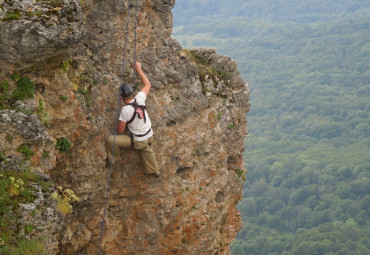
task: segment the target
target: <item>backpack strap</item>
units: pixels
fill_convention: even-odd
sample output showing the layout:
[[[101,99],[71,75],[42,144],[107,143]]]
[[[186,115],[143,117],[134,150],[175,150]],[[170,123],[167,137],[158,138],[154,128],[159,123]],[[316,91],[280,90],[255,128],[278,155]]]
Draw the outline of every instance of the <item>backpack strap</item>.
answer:
[[[136,100],[135,98],[133,103],[131,103],[127,104],[130,105],[134,108],[134,112],[130,120],[128,122],[127,120],[127,124],[128,124],[132,123],[136,116],[136,112],[138,105],[136,101]]]

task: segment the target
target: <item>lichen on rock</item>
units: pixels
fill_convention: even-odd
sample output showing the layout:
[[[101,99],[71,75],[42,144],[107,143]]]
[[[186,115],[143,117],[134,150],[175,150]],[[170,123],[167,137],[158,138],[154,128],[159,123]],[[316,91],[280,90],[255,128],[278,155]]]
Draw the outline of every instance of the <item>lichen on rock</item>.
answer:
[[[249,85],[241,79],[236,63],[231,58],[219,55],[213,50],[192,50],[192,54],[201,58],[206,62],[197,62],[171,37],[173,0],[138,0],[137,57],[153,86],[147,100],[147,108],[154,130],[154,149],[162,177],[158,179],[145,176],[139,153],[122,150],[120,159],[113,167],[102,247],[103,252],[109,254],[229,254],[229,246],[241,226],[241,218],[236,206],[241,197],[245,169],[242,157],[244,137],[247,133],[246,114],[249,108]],[[0,143],[5,146],[7,160],[14,159],[14,168],[23,161],[22,154],[16,151],[21,144],[26,144],[34,151],[29,166],[31,170],[49,176],[53,183],[73,190],[80,200],[74,207],[72,213],[65,216],[62,230],[51,236],[60,243],[48,254],[93,254],[98,251],[109,169],[106,165],[105,139],[113,132],[114,127],[124,48],[125,23],[128,14],[134,17],[134,4],[129,14],[127,1],[113,1],[85,0],[81,1],[63,1],[60,7],[46,7],[46,1],[23,1],[29,3],[31,8],[61,8],[50,14],[50,20],[55,26],[53,30],[35,17],[27,19],[23,11],[20,19],[0,21],[1,33],[0,53],[5,62],[0,81],[16,71],[29,76],[36,86],[35,96],[25,105],[34,106],[32,115],[23,114],[16,109],[0,111],[0,125],[6,132],[0,136]],[[129,26],[127,55],[123,81],[133,83],[134,21]],[[62,152],[54,147],[62,137],[70,142],[69,150]],[[9,35],[9,31],[23,31],[23,39],[19,42]],[[61,13],[70,7],[75,18],[71,21]],[[39,101],[43,104],[42,113],[48,116],[47,126],[37,114],[41,112]],[[22,1],[13,1],[19,3],[12,7],[3,5],[3,10],[0,16],[18,6]],[[37,46],[26,47],[32,40]],[[15,145],[6,140],[11,136]],[[36,70],[28,69],[37,63]],[[69,29],[69,22],[74,29]],[[142,85],[137,82],[139,90]],[[18,47],[20,51],[12,50]]]

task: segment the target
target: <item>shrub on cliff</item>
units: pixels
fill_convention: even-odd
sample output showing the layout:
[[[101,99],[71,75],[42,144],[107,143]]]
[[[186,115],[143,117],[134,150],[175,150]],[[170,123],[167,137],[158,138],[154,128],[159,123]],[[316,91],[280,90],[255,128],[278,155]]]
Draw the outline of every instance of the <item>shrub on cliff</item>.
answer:
[[[67,138],[63,137],[58,139],[55,147],[61,152],[63,153],[64,152],[68,151],[70,149],[71,143]]]
[[[57,208],[59,212],[63,214],[63,216],[66,216],[67,214],[71,213],[73,209],[72,204],[74,202],[78,202],[79,198],[75,195],[73,191],[69,189],[64,189],[60,186],[58,186],[56,191],[52,193],[51,197],[57,201]]]
[[[35,84],[26,76],[21,77],[16,83],[17,87],[17,89],[13,92],[12,97],[13,100],[23,100],[29,98],[33,98],[33,96],[35,92]]]
[[[4,80],[3,80],[1,81],[0,82],[0,110],[5,109],[7,105],[6,101],[8,98],[8,89],[9,85],[8,81]]]

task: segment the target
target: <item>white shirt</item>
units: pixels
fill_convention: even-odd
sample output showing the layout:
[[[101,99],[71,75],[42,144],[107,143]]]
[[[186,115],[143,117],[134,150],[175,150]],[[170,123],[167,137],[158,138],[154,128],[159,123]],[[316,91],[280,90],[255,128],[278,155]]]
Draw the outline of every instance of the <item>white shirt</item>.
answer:
[[[148,131],[151,127],[151,122],[146,110],[145,111],[146,121],[145,123],[143,119],[138,118],[138,116],[135,117],[134,121],[129,124],[128,125],[129,130],[134,134],[140,135],[143,134],[147,133]],[[121,110],[119,120],[124,122],[127,123],[132,117],[134,113],[134,108],[130,105],[124,105]],[[139,91],[135,97],[136,101],[139,105],[145,105],[146,97],[146,93]],[[149,138],[153,135],[153,131],[151,130],[148,134],[142,137],[140,137],[134,136],[134,139],[138,141],[143,141]],[[131,103],[135,100],[133,100],[129,103]]]

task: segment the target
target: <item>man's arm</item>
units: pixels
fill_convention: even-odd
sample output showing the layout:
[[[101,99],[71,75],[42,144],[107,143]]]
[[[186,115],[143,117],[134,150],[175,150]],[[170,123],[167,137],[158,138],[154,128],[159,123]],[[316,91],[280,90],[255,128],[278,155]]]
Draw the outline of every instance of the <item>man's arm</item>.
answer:
[[[144,73],[141,67],[141,63],[137,61],[135,64],[135,68],[137,72],[141,78],[142,82],[144,83],[144,87],[141,90],[141,92],[144,92],[147,97],[151,88],[151,84],[149,80],[145,74]]]
[[[126,122],[124,122],[120,120],[118,121],[117,134],[122,134],[124,131],[126,126]]]

